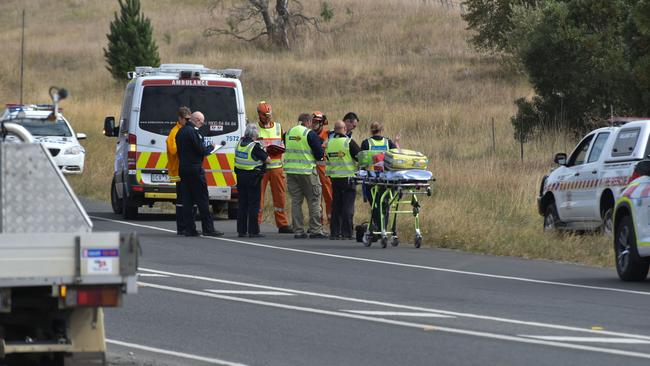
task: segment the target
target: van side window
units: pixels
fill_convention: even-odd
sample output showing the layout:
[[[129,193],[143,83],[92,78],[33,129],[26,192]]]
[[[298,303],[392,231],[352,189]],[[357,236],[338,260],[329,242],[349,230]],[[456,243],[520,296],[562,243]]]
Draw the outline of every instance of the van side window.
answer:
[[[632,154],[635,148],[640,132],[640,128],[633,128],[629,129],[621,129],[617,137],[612,150],[612,156],[615,157],[623,156],[627,156]]]
[[[584,138],[578,145],[572,154],[566,166],[569,167],[583,164],[585,162],[591,141],[593,140],[594,134],[591,134]]]
[[[588,158],[587,163],[598,161],[610,134],[609,132],[604,132],[598,134],[595,140]]]
[[[132,102],[134,90],[135,83],[128,83],[125,93],[122,109],[119,128],[120,134],[124,134],[128,133],[129,123],[129,119],[131,112]]]

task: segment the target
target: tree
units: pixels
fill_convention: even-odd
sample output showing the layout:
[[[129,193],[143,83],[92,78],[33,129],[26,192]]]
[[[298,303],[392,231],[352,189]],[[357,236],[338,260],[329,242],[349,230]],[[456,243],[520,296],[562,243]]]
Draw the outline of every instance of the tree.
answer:
[[[108,40],[108,49],[104,48],[104,56],[108,65],[106,68],[116,80],[125,80],[127,77],[127,72],[134,70],[135,66],[151,66],[155,67],[160,65],[160,58],[158,52],[158,48],[153,37],[153,32],[150,20],[141,13],[141,9],[140,0],[118,0],[120,7],[120,16],[115,11],[115,16],[110,25],[110,32],[107,36]]]
[[[513,28],[512,17],[512,12],[513,6],[523,5],[529,7],[535,7],[541,0],[465,0],[461,3],[466,10],[462,17],[467,23],[467,29],[475,31],[475,35],[470,38],[470,43],[480,50],[495,52],[507,50],[507,39],[506,34]]]
[[[217,26],[208,28],[203,32],[206,37],[218,35],[232,36],[237,39],[247,41],[255,41],[265,36],[269,44],[280,49],[290,49],[292,45],[302,30],[307,29],[313,29],[319,32],[329,32],[321,26],[330,21],[334,16],[334,9],[326,2],[321,2],[321,11],[319,16],[312,16],[306,15],[302,3],[298,0],[275,0],[275,7],[271,9],[269,0],[233,0],[225,18],[226,26]],[[224,8],[224,0],[215,0],[210,9],[212,13],[219,7]],[[347,9],[348,16],[352,16],[351,10]]]

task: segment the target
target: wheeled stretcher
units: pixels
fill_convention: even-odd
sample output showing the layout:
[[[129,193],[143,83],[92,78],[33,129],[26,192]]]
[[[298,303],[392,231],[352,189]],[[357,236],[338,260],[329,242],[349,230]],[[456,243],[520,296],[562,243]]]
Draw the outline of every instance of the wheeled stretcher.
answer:
[[[376,172],[361,170],[354,176],[349,179],[356,184],[361,184],[364,195],[364,200],[370,200],[370,220],[362,234],[357,236],[357,241],[361,241],[367,247],[379,239],[382,247],[386,249],[389,239],[392,246],[400,245],[397,230],[397,215],[412,215],[414,219],[415,238],[414,244],[417,249],[421,246],[422,240],[419,217],[420,208],[419,195],[432,196],[431,183],[436,180],[428,170],[407,170]],[[409,210],[400,210],[400,206],[411,205]],[[372,214],[378,210],[379,222],[374,222],[378,219]]]

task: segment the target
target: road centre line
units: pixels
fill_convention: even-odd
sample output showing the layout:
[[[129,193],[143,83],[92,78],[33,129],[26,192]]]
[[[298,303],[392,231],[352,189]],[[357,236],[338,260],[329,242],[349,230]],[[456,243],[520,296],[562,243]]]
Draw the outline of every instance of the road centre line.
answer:
[[[605,343],[628,344],[650,344],[650,341],[637,339],[625,338],[596,337],[582,337],[560,336],[547,336],[525,335],[517,335],[523,337],[553,341],[568,342],[593,343]]]
[[[440,314],[429,312],[395,312],[383,311],[361,310],[345,310],[343,309],[339,311],[346,312],[364,315],[387,316],[392,316],[415,317],[425,317],[448,318],[454,318],[453,316]]]
[[[206,237],[202,236],[202,238],[265,248],[298,253],[363,262],[381,264],[394,266],[458,274],[487,278],[509,280],[522,282],[566,287],[606,291],[649,296],[650,292],[630,290],[616,288],[576,284],[527,278],[458,270],[429,266],[395,262],[366,258],[327,253],[315,251],[283,247],[240,240],[218,237]],[[100,220],[149,229],[173,233],[177,231],[149,225],[138,224],[124,221],[92,216],[89,217]]]
[[[128,348],[137,349],[149,352],[168,355],[170,356],[204,362],[210,364],[226,366],[247,366],[244,364],[231,362],[215,358],[210,358],[191,354],[167,350],[136,344],[121,341],[110,339],[105,339],[106,343],[112,344]]]
[[[190,275],[145,268],[140,267],[138,270],[153,273],[165,274],[169,276],[211,282],[277,291],[331,299],[368,305],[374,305],[414,311],[430,312],[453,316],[500,322],[535,327],[545,328],[569,331],[618,337],[632,338],[646,340],[650,340],[650,336],[608,331],[600,329],[582,328],[570,326],[537,322],[526,321],[475,314],[449,311],[445,310],[399,304],[334,295],[330,294],[311,292],[278,287],[254,284],[213,278],[209,277]]]
[[[259,295],[282,296],[294,296],[294,294],[290,293],[275,291],[250,291],[228,290],[217,290],[207,289],[203,291],[219,294],[227,294],[250,295]]]
[[[230,301],[241,302],[250,304],[303,312],[372,322],[430,331],[471,336],[529,344],[542,345],[559,348],[586,351],[621,356],[650,359],[650,354],[614,349],[603,348],[573,344],[568,344],[552,341],[493,333],[476,331],[447,327],[441,327],[430,324],[416,323],[368,316],[314,308],[269,302],[265,301],[215,294],[206,292],[148,283],[138,282],[142,286],[167,291],[213,298]]]

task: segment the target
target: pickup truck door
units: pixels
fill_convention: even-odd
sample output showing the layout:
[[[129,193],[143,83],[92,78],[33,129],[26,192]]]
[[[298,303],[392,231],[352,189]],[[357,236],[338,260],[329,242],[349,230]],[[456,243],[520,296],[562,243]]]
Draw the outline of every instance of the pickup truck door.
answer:
[[[585,163],[577,166],[576,179],[577,188],[574,198],[575,199],[574,214],[577,218],[588,221],[600,221],[600,207],[598,197],[598,193],[600,188],[599,181],[603,174],[603,164],[601,157],[605,158],[602,153],[610,136],[610,132],[600,132],[594,138]]]
[[[582,180],[590,174],[589,168],[587,162],[588,153],[594,138],[595,134],[591,134],[587,136],[576,146],[563,170],[562,178],[562,194],[557,206],[559,216],[564,221],[569,222],[579,220],[584,220],[584,205],[587,200],[587,193],[578,188],[582,185]]]

